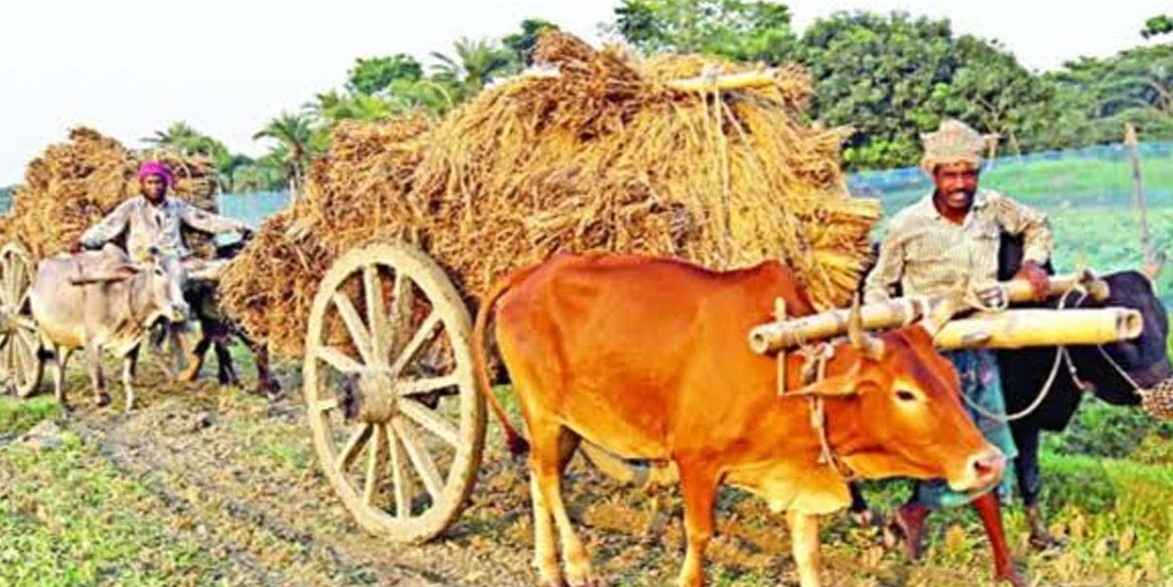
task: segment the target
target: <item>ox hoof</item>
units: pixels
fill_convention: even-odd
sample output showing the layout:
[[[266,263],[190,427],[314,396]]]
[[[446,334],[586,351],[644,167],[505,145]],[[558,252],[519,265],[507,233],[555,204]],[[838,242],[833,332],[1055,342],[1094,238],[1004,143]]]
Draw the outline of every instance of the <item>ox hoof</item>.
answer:
[[[569,587],[603,587],[603,582],[594,576],[588,575],[589,576],[578,578],[572,578],[568,580]]]
[[[196,380],[198,376],[198,370],[189,369],[185,369],[178,374],[177,379],[180,382],[192,382]]]
[[[892,517],[885,533],[885,541],[890,547],[902,542],[907,556],[913,562],[919,561],[922,555],[924,527],[924,522],[928,512],[927,507],[916,505],[907,505],[898,509]]]
[[[112,401],[111,396],[107,393],[102,393],[96,397],[95,402],[96,406],[100,408],[110,405]]]
[[[260,384],[255,388],[254,393],[261,396],[265,397],[270,401],[276,401],[282,397],[282,390],[279,384],[275,382],[267,384]]]
[[[995,575],[995,582],[1000,583],[1007,583],[1015,587],[1028,587],[1028,583],[1024,577],[1013,568],[1007,571],[1000,572]]]
[[[1060,551],[1064,550],[1067,544],[1064,540],[1057,538],[1048,532],[1045,531],[1040,533],[1032,532],[1029,538],[1029,543],[1035,550],[1043,552],[1054,551]]]

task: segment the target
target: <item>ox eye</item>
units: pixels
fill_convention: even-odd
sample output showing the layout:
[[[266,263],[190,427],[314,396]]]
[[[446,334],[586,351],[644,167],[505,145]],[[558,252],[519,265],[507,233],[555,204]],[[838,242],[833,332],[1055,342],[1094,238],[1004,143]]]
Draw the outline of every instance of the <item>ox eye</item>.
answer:
[[[897,397],[900,401],[909,402],[916,400],[916,395],[910,391],[901,389],[896,392]]]

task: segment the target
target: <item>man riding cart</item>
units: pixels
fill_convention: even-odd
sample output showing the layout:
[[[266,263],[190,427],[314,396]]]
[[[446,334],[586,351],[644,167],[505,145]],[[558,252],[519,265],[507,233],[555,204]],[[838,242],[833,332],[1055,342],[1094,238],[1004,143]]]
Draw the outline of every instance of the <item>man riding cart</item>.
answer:
[[[72,249],[75,253],[87,249],[99,249],[107,243],[113,242],[125,233],[125,247],[132,259],[142,260],[154,249],[163,255],[181,260],[189,279],[214,281],[226,261],[220,260],[206,260],[193,256],[183,241],[181,229],[186,226],[197,231],[214,234],[236,232],[247,240],[253,231],[242,222],[202,210],[181,199],[168,196],[168,190],[176,183],[171,170],[163,163],[151,161],[143,164],[138,171],[141,194],[122,203],[96,225],[86,231]]]

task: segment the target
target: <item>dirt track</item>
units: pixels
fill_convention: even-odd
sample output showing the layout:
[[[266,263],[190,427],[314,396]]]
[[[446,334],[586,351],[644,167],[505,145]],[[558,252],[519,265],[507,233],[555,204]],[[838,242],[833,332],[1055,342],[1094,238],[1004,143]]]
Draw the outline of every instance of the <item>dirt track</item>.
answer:
[[[160,373],[147,372],[137,412],[127,416],[114,409],[91,409],[80,392],[72,396],[79,408],[64,426],[98,447],[97,453],[122,475],[142,482],[167,510],[175,532],[196,535],[209,556],[219,557],[221,571],[234,584],[297,585],[490,585],[507,587],[530,585],[534,576],[529,568],[532,538],[524,470],[504,457],[495,426],[491,426],[486,458],[471,502],[457,523],[442,538],[425,545],[396,545],[360,530],[333,494],[314,457],[298,391],[273,404],[232,389],[218,389],[209,383],[176,387],[165,384]],[[657,585],[669,583],[681,564],[683,545],[678,495],[669,491],[664,502],[672,517],[655,536],[643,536],[651,517],[650,500],[643,492],[620,487],[578,460],[572,465],[568,503],[601,573],[614,585]],[[793,568],[781,520],[767,512],[755,501],[729,491],[722,499],[721,532],[710,550],[711,574],[719,584],[744,585],[786,583]],[[872,551],[865,556],[879,564],[880,553]],[[836,552],[826,552],[833,566]]]
[[[168,527],[165,535],[198,543],[199,558],[209,560],[214,572],[197,571],[190,584],[277,585],[529,586],[536,578],[530,567],[532,532],[525,470],[506,459],[496,423],[491,423],[486,458],[468,507],[446,534],[426,545],[397,545],[361,530],[333,493],[315,458],[294,369],[283,371],[287,396],[275,403],[205,381],[195,385],[169,385],[156,369],[148,369],[142,376],[139,409],[130,416],[122,414],[120,397],[111,409],[88,408],[80,379],[73,384],[78,410],[63,426],[97,448],[92,457],[146,488],[149,499],[128,501],[135,517]],[[577,458],[571,467],[566,499],[580,534],[591,551],[596,571],[611,585],[650,586],[670,585],[683,559],[680,495],[670,490],[663,495],[667,520],[658,532],[644,534],[652,518],[649,497],[642,491],[621,487]],[[876,531],[856,529],[844,514],[824,518],[824,578],[828,585],[873,586],[969,585],[989,584],[987,547],[978,525],[955,515],[939,520],[925,565],[909,565],[901,554],[883,549]],[[708,550],[710,586],[797,585],[782,517],[768,512],[761,501],[729,489],[719,497],[718,536]],[[1012,541],[1025,553],[1025,533],[1019,521],[1011,520]],[[1030,566],[1045,564],[1032,555]],[[879,503],[889,496],[876,494]]]

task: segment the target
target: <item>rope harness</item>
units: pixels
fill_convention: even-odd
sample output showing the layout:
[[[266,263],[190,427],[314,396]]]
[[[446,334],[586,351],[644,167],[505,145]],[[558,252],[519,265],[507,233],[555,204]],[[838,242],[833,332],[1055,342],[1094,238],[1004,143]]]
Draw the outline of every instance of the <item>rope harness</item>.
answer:
[[[1048,378],[1031,404],[1017,413],[1005,415],[992,413],[979,405],[963,393],[962,398],[968,406],[985,418],[1004,423],[1012,422],[1026,417],[1038,409],[1052,390],[1061,365],[1065,365],[1073,382],[1078,390],[1085,393],[1091,390],[1092,386],[1081,378],[1067,346],[1058,346]],[[1173,419],[1173,377],[1163,380],[1151,389],[1146,389],[1135,381],[1108,353],[1102,345],[1094,345],[1107,364],[1132,388],[1131,392],[1139,398],[1143,409],[1154,418],[1168,420]],[[1089,297],[1089,292],[1082,285],[1077,285],[1060,295],[1058,309],[1067,308],[1068,298],[1072,293],[1080,293],[1072,307],[1078,307]],[[1002,303],[987,304],[977,296],[967,299],[978,310],[1000,312],[1008,307],[1005,296],[998,296]]]

